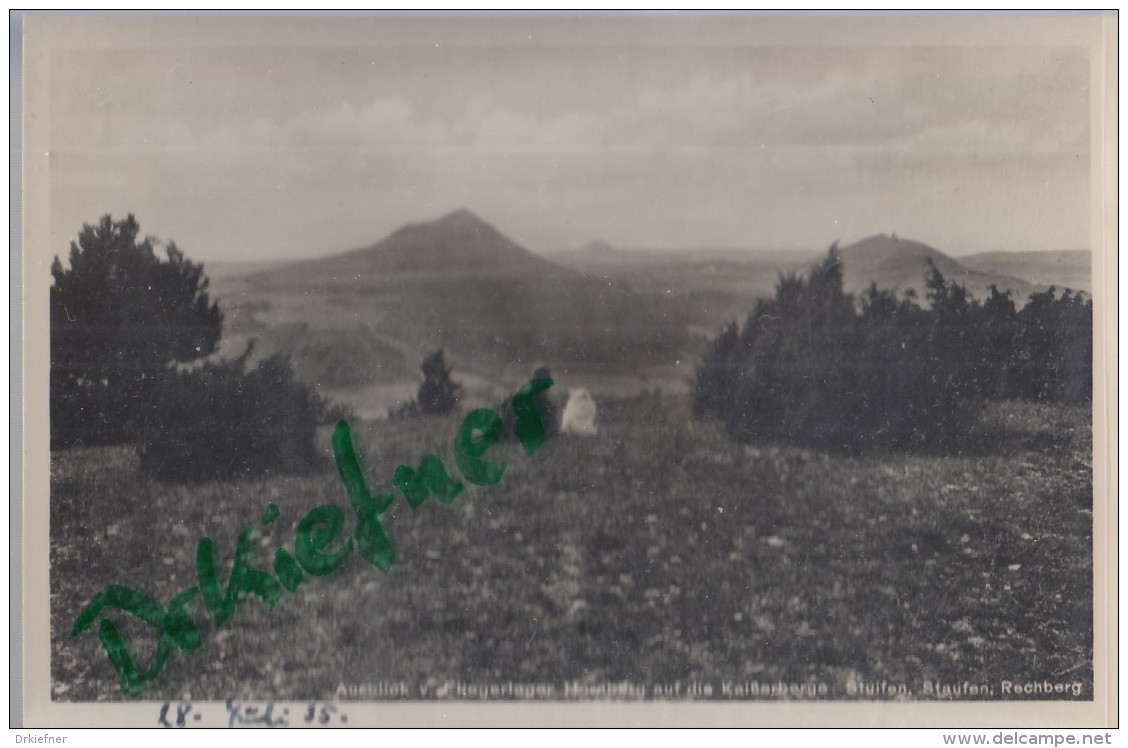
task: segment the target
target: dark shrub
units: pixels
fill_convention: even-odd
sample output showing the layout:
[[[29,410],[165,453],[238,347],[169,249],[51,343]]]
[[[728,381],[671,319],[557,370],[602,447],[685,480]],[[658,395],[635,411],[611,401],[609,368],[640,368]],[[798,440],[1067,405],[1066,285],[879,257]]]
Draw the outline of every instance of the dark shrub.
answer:
[[[843,292],[840,260],[833,246],[826,259],[805,278],[794,274],[780,277],[774,298],[759,301],[742,330],[728,324],[712,344],[697,372],[694,403],[696,415],[722,420],[733,438],[744,441],[780,441],[843,450],[887,447],[958,449],[977,440],[977,420],[985,399],[1022,398],[1076,403],[1092,399],[1092,305],[1079,294],[1056,295],[1054,290],[1033,294],[1020,312],[1008,294],[993,287],[983,305],[970,298],[964,286],[946,281],[931,262],[926,275],[927,307],[919,306],[911,289],[903,298],[871,285],[857,305]]]
[[[1021,323],[1017,315],[1016,306],[1009,292],[1001,292],[992,284],[987,298],[981,307],[977,307],[977,318],[975,322],[979,330],[979,348],[976,352],[976,358],[980,364],[980,383],[984,393],[990,399],[1000,400],[1017,395],[1020,373]]]
[[[556,436],[559,432],[560,420],[557,407],[552,400],[553,391],[549,389],[539,391],[532,395],[532,404],[545,430],[545,436],[549,438]],[[511,397],[498,405],[496,409],[501,416],[503,425],[503,433],[510,437],[516,437],[514,428],[517,416],[514,410]],[[552,380],[552,374],[548,367],[541,366],[536,369],[530,379],[534,380]]]
[[[969,324],[971,309],[964,289],[947,283],[933,267],[929,277],[930,311],[873,287],[862,297],[860,313],[843,289],[841,261],[834,247],[806,278],[793,274],[780,277],[774,298],[760,301],[738,335],[734,325],[723,329],[698,372],[694,404],[699,415],[721,419],[734,439],[751,442],[777,441],[840,450],[896,446],[952,446],[977,419],[982,399],[975,365],[968,347],[973,342]]]
[[[972,436],[983,405],[982,364],[976,357],[981,335],[974,323],[976,308],[961,285],[946,282],[937,269],[930,265],[926,280],[929,309],[918,307],[911,298],[900,300],[892,292],[880,291],[872,286],[862,298],[861,310],[854,320],[856,330],[852,353],[842,359],[851,379],[850,397],[857,443],[863,446],[930,447],[958,448]]]
[[[417,395],[417,402],[421,412],[425,415],[446,415],[453,411],[461,394],[461,386],[455,383],[450,376],[453,367],[448,368],[445,364],[443,351],[439,350],[424,361],[421,368],[424,378]]]
[[[248,371],[245,365],[251,348],[237,360],[208,364],[195,371],[167,374],[154,389],[147,405],[141,455],[141,469],[163,480],[189,482],[255,476],[273,472],[304,472],[315,464],[315,440],[317,425],[326,419],[326,407],[318,396],[294,378],[289,358],[281,356],[270,357]]]
[[[732,396],[730,389],[735,380],[736,348],[739,342],[739,328],[734,319],[725,325],[718,337],[714,339],[698,370],[695,385],[693,407],[695,415],[718,418],[722,416]]]
[[[1059,298],[1052,287],[1047,291],[1034,294],[1017,316],[1016,359],[1010,395],[1024,399],[1061,401],[1075,403],[1091,401],[1092,392],[1092,302],[1067,290]]]
[[[143,417],[137,405],[146,401],[153,386],[174,363],[185,363],[208,356],[218,347],[223,316],[208,294],[208,281],[200,264],[193,263],[171,242],[165,246],[163,259],[157,255],[158,239],[141,238],[139,225],[132,215],[116,222],[107,214],[96,225],[85,224],[76,241],[71,243],[67,269],[56,256],[52,266],[53,283],[50,292],[50,388],[51,444],[55,447],[83,444],[112,444],[135,440]]]

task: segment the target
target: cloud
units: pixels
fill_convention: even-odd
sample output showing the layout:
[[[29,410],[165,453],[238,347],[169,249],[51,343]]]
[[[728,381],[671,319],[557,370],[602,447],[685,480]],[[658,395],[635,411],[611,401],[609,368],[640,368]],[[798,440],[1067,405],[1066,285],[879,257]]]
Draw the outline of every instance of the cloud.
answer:
[[[330,252],[369,243],[402,224],[468,205],[536,250],[579,244],[596,235],[625,245],[756,244],[822,246],[848,230],[937,231],[919,238],[943,245],[945,236],[1004,236],[1003,221],[1029,241],[1071,242],[1061,226],[1084,238],[1088,175],[1087,60],[1071,50],[818,47],[807,49],[728,51],[683,62],[640,53],[637,65],[618,68],[615,55],[561,57],[548,66],[533,50],[507,59],[515,69],[499,73],[472,56],[442,58],[438,67],[412,69],[409,87],[388,65],[338,78],[328,75],[328,58],[316,75],[292,61],[285,78],[253,56],[227,78],[190,58],[161,76],[134,61],[133,86],[110,86],[96,97],[83,87],[101,79],[78,76],[60,91],[59,112],[69,112],[52,131],[59,155],[52,162],[54,221],[58,231],[72,232],[107,210],[134,210],[149,229],[216,256],[241,252],[295,256]],[[550,86],[519,66],[539,60],[556,75]]]
[[[212,138],[233,147],[460,149],[559,149],[564,150],[752,147],[758,145],[784,145],[1023,150],[1087,149],[1087,93],[1076,89],[1085,69],[1075,60],[1061,61],[1027,53],[1010,58],[968,52],[943,54],[927,49],[886,52],[825,63],[822,72],[784,75],[725,70],[700,72],[686,80],[649,81],[632,89],[625,84],[617,104],[608,107],[580,106],[553,111],[518,97],[503,101],[504,89],[480,95],[462,92],[463,104],[445,117],[424,114],[414,102],[402,96],[377,96],[360,105],[345,101],[333,107],[307,109],[277,122],[265,119],[225,125]]]

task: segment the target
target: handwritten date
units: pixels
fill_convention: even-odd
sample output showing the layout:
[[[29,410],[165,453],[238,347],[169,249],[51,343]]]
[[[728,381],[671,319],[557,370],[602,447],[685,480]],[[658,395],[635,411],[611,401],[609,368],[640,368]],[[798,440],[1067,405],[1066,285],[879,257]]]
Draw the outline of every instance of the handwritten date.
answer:
[[[288,727],[293,725],[326,726],[333,724],[347,724],[347,715],[341,712],[335,704],[319,702],[309,702],[303,706],[277,704],[273,701],[261,702],[241,702],[228,698],[224,703],[225,714],[221,723],[229,727]],[[184,728],[195,722],[201,726],[215,726],[212,719],[208,719],[205,710],[209,705],[205,704],[197,705],[189,701],[165,702],[161,705],[157,719],[157,726],[169,728]]]

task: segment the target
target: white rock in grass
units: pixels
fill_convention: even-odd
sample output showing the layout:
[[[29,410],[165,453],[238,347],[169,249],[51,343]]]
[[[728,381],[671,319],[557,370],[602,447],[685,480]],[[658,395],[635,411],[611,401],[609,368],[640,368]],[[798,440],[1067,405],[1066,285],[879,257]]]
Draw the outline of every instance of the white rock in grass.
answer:
[[[598,432],[595,424],[596,414],[596,406],[589,392],[584,388],[577,388],[569,390],[569,398],[561,417],[561,433],[581,436],[594,436]]]

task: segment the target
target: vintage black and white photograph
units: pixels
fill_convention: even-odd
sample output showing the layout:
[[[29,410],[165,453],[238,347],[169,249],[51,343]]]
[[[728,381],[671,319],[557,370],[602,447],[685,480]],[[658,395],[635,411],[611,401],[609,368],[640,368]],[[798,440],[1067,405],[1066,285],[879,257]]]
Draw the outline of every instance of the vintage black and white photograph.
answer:
[[[1108,499],[1096,463],[1107,385],[1099,332],[1109,305],[1100,167],[1105,141],[1094,135],[1108,106],[1104,16],[763,16],[752,14],[432,14],[42,16],[26,18],[25,168],[29,170],[26,297],[41,299],[43,371],[43,475],[28,474],[42,501],[43,617],[38,630],[52,705],[165,703],[145,721],[193,719],[192,704],[218,703],[222,721],[357,724],[368,706],[604,704],[960,703],[1088,708],[1107,697],[1108,663],[1100,658],[1110,593],[1096,582]],[[270,702],[308,704],[308,712],[267,710]]]

